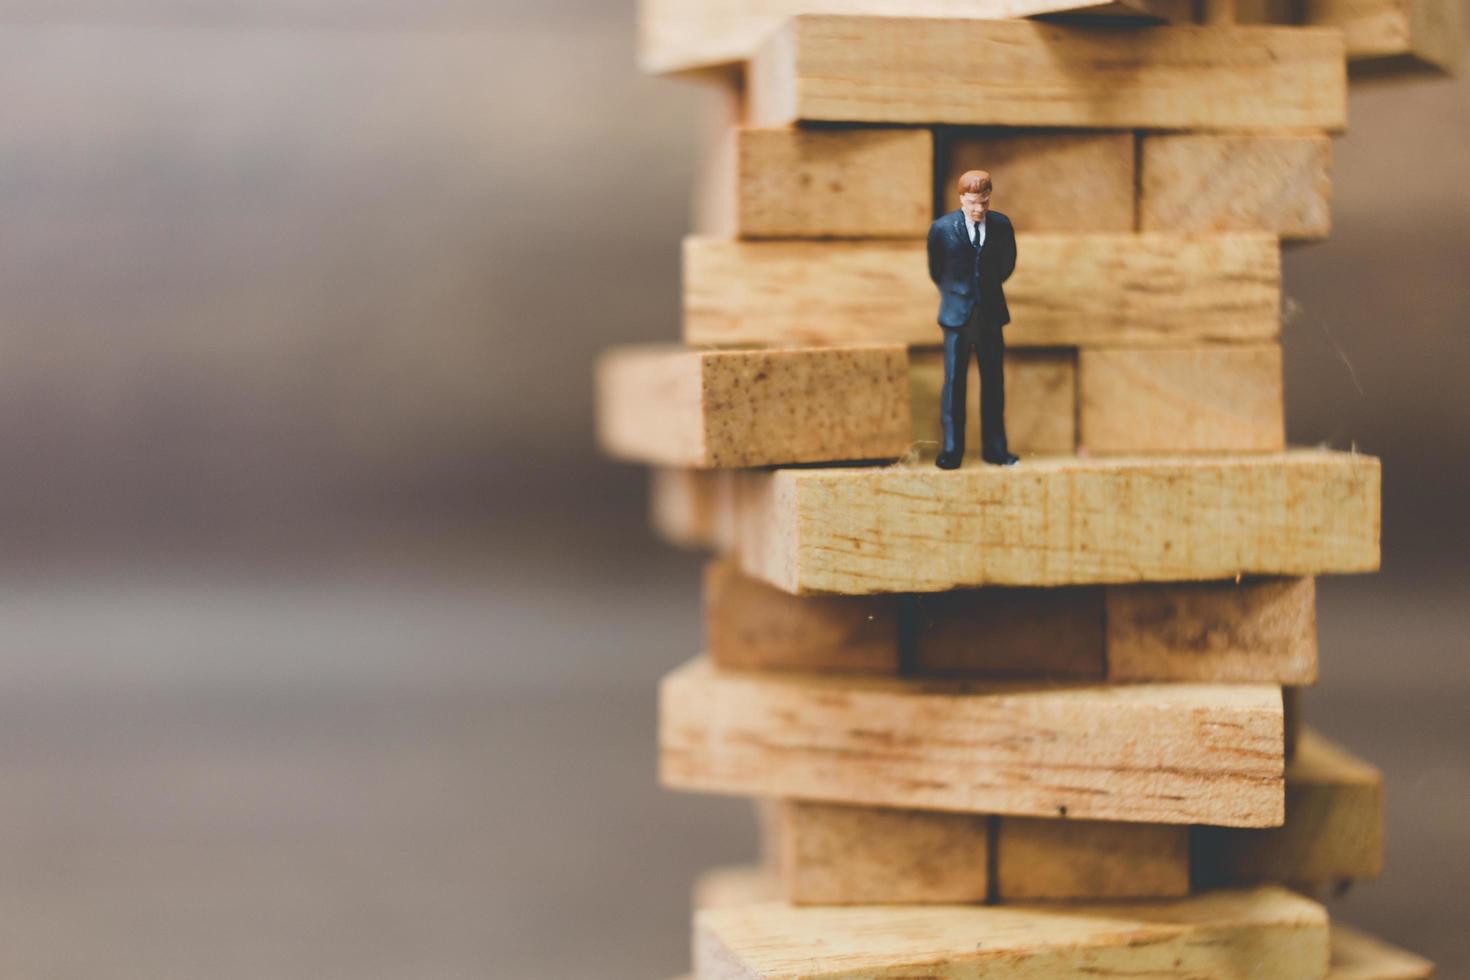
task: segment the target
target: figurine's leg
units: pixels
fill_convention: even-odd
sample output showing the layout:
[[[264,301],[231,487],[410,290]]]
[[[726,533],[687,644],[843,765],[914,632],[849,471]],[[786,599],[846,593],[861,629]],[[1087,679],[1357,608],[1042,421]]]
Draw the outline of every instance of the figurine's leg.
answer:
[[[940,399],[941,421],[943,437],[942,452],[963,454],[965,446],[965,437],[968,365],[970,357],[970,345],[963,329],[944,329],[944,381]]]
[[[980,331],[978,353],[981,381],[981,414],[982,448],[984,458],[991,462],[1006,462],[1010,460],[1004,414],[1005,400],[1004,375],[1004,350],[1003,327],[987,325]]]

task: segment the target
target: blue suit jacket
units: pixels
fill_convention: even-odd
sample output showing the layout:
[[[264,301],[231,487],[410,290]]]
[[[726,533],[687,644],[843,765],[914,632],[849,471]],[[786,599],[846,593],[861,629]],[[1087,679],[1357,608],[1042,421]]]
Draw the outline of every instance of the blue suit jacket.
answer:
[[[986,217],[986,239],[978,258],[969,237],[963,212],[956,210],[940,217],[932,223],[928,236],[928,255],[930,276],[940,290],[939,325],[947,329],[958,329],[965,326],[979,297],[982,318],[987,325],[1002,326],[1011,320],[1002,285],[1012,274],[1016,261],[1016,245],[1013,227],[1006,215],[990,210]]]

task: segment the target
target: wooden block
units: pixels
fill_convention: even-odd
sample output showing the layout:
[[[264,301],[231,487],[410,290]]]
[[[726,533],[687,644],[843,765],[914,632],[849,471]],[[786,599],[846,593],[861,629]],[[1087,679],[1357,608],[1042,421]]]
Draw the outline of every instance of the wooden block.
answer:
[[[651,526],[663,540],[680,547],[714,550],[731,550],[734,546],[734,472],[726,470],[704,470],[676,467],[655,467],[650,470],[649,516]]]
[[[1135,137],[1131,131],[1115,132],[1052,131],[1044,132],[1004,130],[996,131],[959,131],[940,142],[947,167],[938,194],[945,210],[957,207],[959,176],[970,169],[983,169],[993,174],[995,206],[1012,220],[1015,226],[1028,232],[1131,232],[1135,230]],[[1165,232],[1185,229],[1159,228]]]
[[[1280,690],[1265,686],[1146,685],[1093,686],[925,680],[810,674],[721,671],[699,659],[666,676],[661,686],[661,775],[671,788],[919,809],[1172,823],[1202,822],[1227,826],[1278,826],[1282,818],[1283,749]]]
[[[1012,676],[1041,676],[1078,679],[1101,678],[1104,672],[1104,610],[1101,590],[1089,588],[1026,589],[1022,588],[992,588],[931,593],[919,597],[915,642],[917,670],[924,675]]]
[[[1072,454],[1076,447],[1076,356],[1070,349],[1008,349],[1005,360],[1006,418],[1009,441],[1012,450],[1024,454]],[[936,454],[942,443],[940,400],[944,380],[943,353],[935,350],[911,350],[910,355],[910,395],[913,442]],[[981,386],[977,362],[971,361],[968,372],[966,449],[979,453],[981,430],[979,420]]]
[[[691,204],[691,228],[696,233],[729,237],[737,225],[736,209],[737,163],[736,137],[746,118],[743,77],[737,72],[726,83],[698,86],[700,101],[696,118],[698,154]]]
[[[996,894],[1002,902],[1060,899],[1163,898],[1188,895],[1190,887],[1190,851],[1189,828],[1176,825],[1004,817],[996,821]]]
[[[908,452],[911,431],[906,351],[899,346],[751,351],[692,351],[660,347],[615,349],[602,356],[597,371],[599,433],[604,450],[620,458],[663,465],[707,468],[748,467],[784,463],[894,458]]]
[[[699,980],[869,980],[873,978],[923,977],[947,980],[1038,980],[1042,978],[1117,976],[1140,978],[1208,977],[1225,980],[1316,980],[1325,976],[1329,954],[1327,914],[1320,905],[1283,889],[1269,887],[1161,901],[1049,906],[817,907],[799,908],[774,904],[698,912],[695,925],[695,961]]]
[[[1141,231],[1198,232],[1260,231],[1273,233],[1285,239],[1308,240],[1326,238],[1331,228],[1331,141],[1325,134],[1282,136],[1190,133],[1186,134],[1145,134],[1140,139],[1138,219]]]
[[[1262,682],[1286,685],[1310,685],[1317,679],[1317,638],[1314,579],[1310,577],[1282,578],[1270,577],[1211,583],[1170,584],[1107,588],[1106,593],[1107,677],[1113,681],[1157,681]]]
[[[715,152],[731,154],[732,160],[706,165],[712,175],[707,191],[715,199],[703,207],[704,213],[725,216],[725,224],[708,229],[723,236],[794,238],[925,238],[933,214],[933,137],[929,130],[866,128],[855,129],[739,128],[733,130]]]
[[[1079,351],[1078,369],[1079,439],[1081,447],[1091,454],[1228,452],[1278,452],[1285,447],[1283,374],[1280,344],[1180,349],[1091,349]]]
[[[1295,759],[1297,747],[1300,743],[1305,727],[1304,723],[1303,700],[1304,689],[1299,686],[1284,686],[1282,690],[1283,698],[1284,732],[1286,755],[1288,761]]]
[[[1211,342],[1265,342],[1279,337],[1281,284],[1280,245],[1274,236],[1260,233],[1197,237],[1162,234],[1017,233],[1019,264],[1005,288],[1013,321],[1005,328],[1009,347],[1175,346]],[[683,245],[684,338],[690,345],[892,343],[935,346],[943,341],[937,321],[938,293],[929,278],[923,243],[887,240],[814,242],[723,240],[690,236]]]
[[[800,905],[832,905],[984,902],[989,886],[988,816],[974,814],[852,806],[787,799],[782,806],[782,879],[786,901]]]
[[[929,461],[876,468],[786,469],[738,474],[735,501],[738,558],[744,571],[791,593],[930,592],[995,585],[1047,586],[1222,579],[1251,574],[1291,576],[1372,571],[1379,565],[1380,467],[1375,457],[1321,450],[1295,450],[1267,456],[1023,460],[1018,467],[993,467],[969,459],[961,470],[939,471]]]
[[[1434,965],[1421,957],[1397,948],[1340,922],[1333,922],[1331,926],[1331,956],[1327,980],[1428,980],[1434,975]]]
[[[1464,4],[1459,0],[1302,0],[1301,16],[1305,24],[1342,29],[1348,55],[1355,63],[1372,68],[1429,68],[1455,73],[1463,60],[1465,44]]]
[[[926,0],[641,0],[639,14],[639,63],[643,71],[654,73],[687,71],[749,60],[763,41],[786,17],[803,13],[839,13],[859,15],[949,18],[1017,18],[1040,14],[1073,12],[1094,15],[1151,18],[1187,22],[1193,17],[1191,4],[1180,0]]]
[[[717,666],[739,669],[781,669],[897,673],[899,668],[899,633],[897,601],[891,596],[846,597],[842,596],[795,597],[742,574],[732,562],[714,562],[705,568],[704,586],[706,652]]]
[[[769,869],[758,866],[733,865],[713,868],[700,875],[695,884],[693,901],[696,910],[740,907],[778,900],[781,894],[781,880]]]
[[[748,66],[746,80],[752,121],[765,126],[807,121],[1052,127],[1236,130],[1322,129],[1341,132],[1346,120],[1346,68],[1342,35],[1333,29],[1251,26],[1084,26],[1026,21],[942,20],[803,15],[789,19],[766,40]]]
[[[1199,827],[1194,830],[1193,844],[1196,881],[1203,885],[1272,881],[1299,884],[1376,877],[1382,869],[1383,832],[1382,773],[1308,729],[1302,736],[1295,756],[1287,765],[1285,825],[1246,833],[1219,827]]]

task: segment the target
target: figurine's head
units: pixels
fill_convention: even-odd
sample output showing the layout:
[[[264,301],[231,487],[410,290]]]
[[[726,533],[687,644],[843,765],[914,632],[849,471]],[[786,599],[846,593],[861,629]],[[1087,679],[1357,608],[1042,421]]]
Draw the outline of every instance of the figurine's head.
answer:
[[[964,173],[958,180],[958,188],[960,196],[960,207],[969,221],[977,223],[983,219],[988,211],[992,187],[991,175],[985,170],[971,170]]]

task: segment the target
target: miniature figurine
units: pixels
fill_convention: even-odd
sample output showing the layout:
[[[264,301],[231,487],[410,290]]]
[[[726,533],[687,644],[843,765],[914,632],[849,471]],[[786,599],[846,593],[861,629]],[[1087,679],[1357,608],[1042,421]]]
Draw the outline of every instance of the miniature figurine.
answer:
[[[960,467],[965,449],[967,373],[972,350],[978,360],[981,388],[982,459],[994,465],[1014,465],[1019,459],[1009,451],[1004,420],[1003,327],[1010,319],[1002,284],[1012,275],[1016,261],[1016,246],[1012,222],[1003,214],[989,209],[993,181],[987,171],[971,170],[959,177],[960,208],[933,221],[928,236],[929,275],[940,291],[939,324],[943,330],[945,375],[941,397],[943,445],[936,464],[944,470]]]

